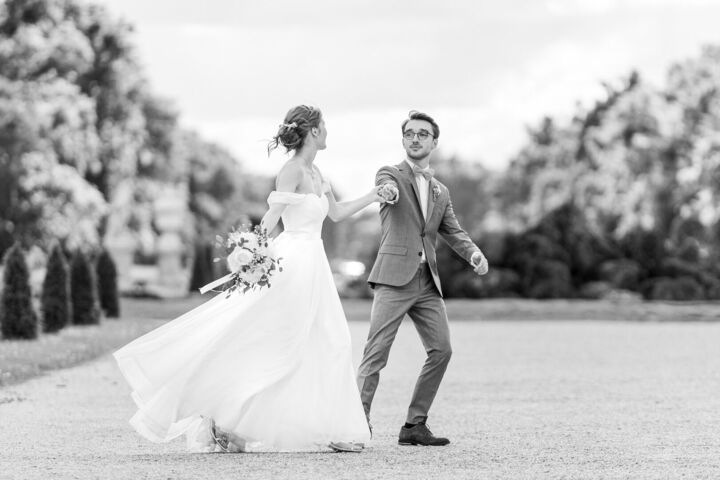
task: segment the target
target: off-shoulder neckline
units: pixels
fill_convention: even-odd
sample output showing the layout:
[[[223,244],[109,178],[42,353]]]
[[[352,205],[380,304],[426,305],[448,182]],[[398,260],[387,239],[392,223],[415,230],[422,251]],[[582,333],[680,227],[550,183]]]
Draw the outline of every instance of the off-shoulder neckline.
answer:
[[[273,190],[271,193],[286,194],[305,196],[311,195],[316,197],[319,199],[326,195],[323,194],[319,195],[317,193],[313,192],[304,193],[290,192]]]

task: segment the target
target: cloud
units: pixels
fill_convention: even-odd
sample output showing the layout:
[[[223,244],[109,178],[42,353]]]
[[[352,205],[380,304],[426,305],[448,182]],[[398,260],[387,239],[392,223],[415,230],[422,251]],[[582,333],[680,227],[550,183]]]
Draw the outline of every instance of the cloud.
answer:
[[[566,119],[580,102],[589,105],[604,94],[600,81],[616,82],[636,67],[649,81],[661,85],[670,62],[698,54],[701,42],[716,41],[720,5],[701,0],[556,0],[456,1],[439,4],[428,0],[391,2],[318,0],[312,4],[279,0],[270,3],[214,0],[202,5],[188,1],[105,0],[112,10],[137,25],[137,45],[155,91],[178,102],[184,124],[227,146],[251,169],[273,174],[284,159],[279,152],[267,159],[265,144],[289,107],[303,102],[323,107],[330,131],[328,150],[318,156],[318,165],[347,192],[361,193],[379,166],[402,159],[398,124],[412,107],[434,114],[442,126],[441,149],[498,169],[524,144],[526,124],[536,124],[545,114]]]
[[[548,11],[553,15],[566,16],[604,14],[618,11],[639,10],[646,10],[673,7],[684,7],[682,8],[694,7],[715,6],[716,2],[713,0],[546,0],[545,5]]]

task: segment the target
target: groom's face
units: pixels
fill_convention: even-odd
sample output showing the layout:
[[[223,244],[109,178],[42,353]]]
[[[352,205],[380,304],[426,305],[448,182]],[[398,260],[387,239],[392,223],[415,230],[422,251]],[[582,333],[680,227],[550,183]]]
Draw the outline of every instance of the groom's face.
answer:
[[[424,120],[411,119],[406,123],[403,133],[403,145],[409,158],[413,160],[421,160],[428,156],[437,145],[437,140],[434,138],[432,125],[428,122]]]

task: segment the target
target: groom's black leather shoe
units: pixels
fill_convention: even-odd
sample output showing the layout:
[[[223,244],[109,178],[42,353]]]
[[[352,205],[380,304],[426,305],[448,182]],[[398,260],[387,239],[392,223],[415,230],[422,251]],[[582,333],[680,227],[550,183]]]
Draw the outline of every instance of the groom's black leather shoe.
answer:
[[[449,439],[441,437],[435,437],[429,429],[424,423],[419,423],[410,428],[403,426],[400,431],[398,443],[401,445],[411,445],[434,446],[444,446],[450,443]]]

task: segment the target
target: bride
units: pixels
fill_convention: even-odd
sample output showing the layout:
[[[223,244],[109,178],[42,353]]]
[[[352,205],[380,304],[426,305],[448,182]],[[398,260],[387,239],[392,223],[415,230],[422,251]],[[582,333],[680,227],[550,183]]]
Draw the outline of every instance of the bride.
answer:
[[[273,276],[271,288],[230,295],[220,294],[176,319],[139,338],[113,353],[120,369],[129,384],[138,410],[130,422],[140,435],[154,442],[166,442],[185,433],[191,451],[359,451],[371,435],[355,382],[349,331],[320,236],[321,226],[326,215],[336,222],[348,217],[372,203],[384,201],[376,188],[356,200],[338,203],[314,162],[317,151],[325,149],[327,132],[320,109],[302,105],[291,109],[267,150],[282,146],[294,154],[277,174],[276,189],[268,198],[269,209],[260,224],[271,232],[282,217],[284,231],[272,242],[284,269]]]

